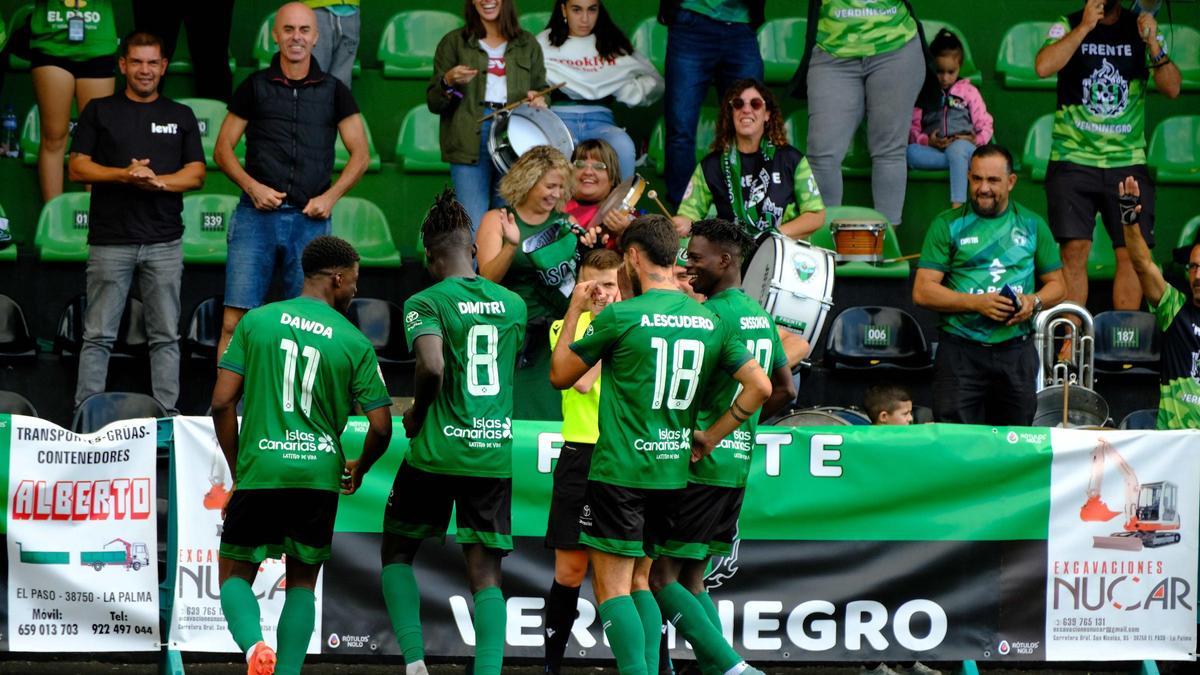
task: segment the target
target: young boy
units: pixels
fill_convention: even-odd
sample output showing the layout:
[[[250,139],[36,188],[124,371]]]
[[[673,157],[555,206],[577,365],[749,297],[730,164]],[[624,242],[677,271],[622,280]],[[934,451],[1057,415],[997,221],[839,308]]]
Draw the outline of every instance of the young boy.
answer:
[[[908,390],[898,385],[885,384],[872,386],[867,390],[864,403],[869,417],[873,425],[909,425],[913,423],[913,404]]]

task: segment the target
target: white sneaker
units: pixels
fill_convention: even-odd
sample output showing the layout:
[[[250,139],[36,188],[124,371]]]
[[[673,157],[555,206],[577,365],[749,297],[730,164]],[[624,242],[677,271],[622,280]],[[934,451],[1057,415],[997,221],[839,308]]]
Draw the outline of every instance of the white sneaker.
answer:
[[[880,663],[869,670],[865,664],[861,669],[859,675],[900,675],[896,671],[892,669],[884,663]]]
[[[941,671],[930,667],[916,661],[912,667],[908,668],[901,668],[901,672],[905,675],[941,675]]]

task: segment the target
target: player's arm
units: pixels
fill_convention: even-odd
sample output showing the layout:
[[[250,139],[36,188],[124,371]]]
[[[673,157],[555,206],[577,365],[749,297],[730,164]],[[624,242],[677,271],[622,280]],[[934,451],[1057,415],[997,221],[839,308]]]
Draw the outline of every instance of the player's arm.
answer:
[[[771,390],[770,395],[762,406],[760,419],[764,421],[781,411],[797,397],[797,390],[789,367],[784,366],[773,369],[770,376]]]
[[[356,460],[347,460],[343,482],[342,494],[352,494],[361,486],[362,478],[384,454],[389,446],[393,430],[390,406],[384,406],[367,411],[368,428],[360,457]]]
[[[1151,305],[1158,306],[1166,290],[1166,283],[1161,271],[1153,260],[1151,252],[1141,232],[1139,218],[1142,208],[1140,203],[1140,188],[1135,177],[1129,176],[1118,186],[1126,248],[1132,265],[1138,277],[1144,296]]]
[[[742,385],[740,393],[736,396],[730,408],[707,429],[693,431],[692,442],[692,462],[697,461],[710,454],[717,444],[758,411],[771,394],[772,390],[771,381],[758,363],[750,358],[732,376]]]
[[[561,339],[556,344],[551,356],[550,383],[557,389],[561,390],[572,386],[590,370],[594,364],[589,364],[570,348],[570,341]],[[568,308],[563,320],[562,335],[572,336],[576,334],[577,326],[580,317],[589,304],[595,281],[585,281],[575,285]]]
[[[403,422],[407,438],[414,438],[422,426],[428,412],[440,391],[444,375],[443,338],[438,334],[425,334],[417,337],[413,344],[416,360],[414,371],[414,401],[412,407],[404,413]]]
[[[602,364],[598,363],[591,368],[572,385],[573,389],[579,393],[583,394],[587,394],[595,384],[601,374],[602,368]]]
[[[224,368],[219,368],[211,402],[211,415],[213,420],[215,435],[227,462],[233,483],[237,483],[238,426],[236,405],[242,397],[244,380],[242,375]]]
[[[1038,76],[1042,78],[1048,77],[1060,71],[1068,62],[1087,36],[1104,16],[1104,10],[1105,0],[1088,0],[1081,17],[1080,23],[1056,41],[1042,47],[1036,56],[1035,65],[1035,70]]]

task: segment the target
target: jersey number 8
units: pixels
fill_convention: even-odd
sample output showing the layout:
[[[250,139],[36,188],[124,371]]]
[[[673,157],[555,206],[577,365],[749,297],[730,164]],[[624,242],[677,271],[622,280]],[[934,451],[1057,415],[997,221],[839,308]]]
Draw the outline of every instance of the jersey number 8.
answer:
[[[468,359],[467,366],[467,389],[472,396],[493,396],[499,393],[500,389],[497,360],[498,330],[494,325],[478,324],[471,327],[468,333],[467,344]]]

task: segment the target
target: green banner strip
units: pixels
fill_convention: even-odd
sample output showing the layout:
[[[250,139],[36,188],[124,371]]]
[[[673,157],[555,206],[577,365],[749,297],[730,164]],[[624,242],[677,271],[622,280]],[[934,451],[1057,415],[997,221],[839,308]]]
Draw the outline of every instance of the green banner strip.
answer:
[[[7,529],[9,471],[10,444],[12,431],[11,414],[0,414],[0,497],[2,497],[6,516],[0,520],[0,535],[6,535]]]

